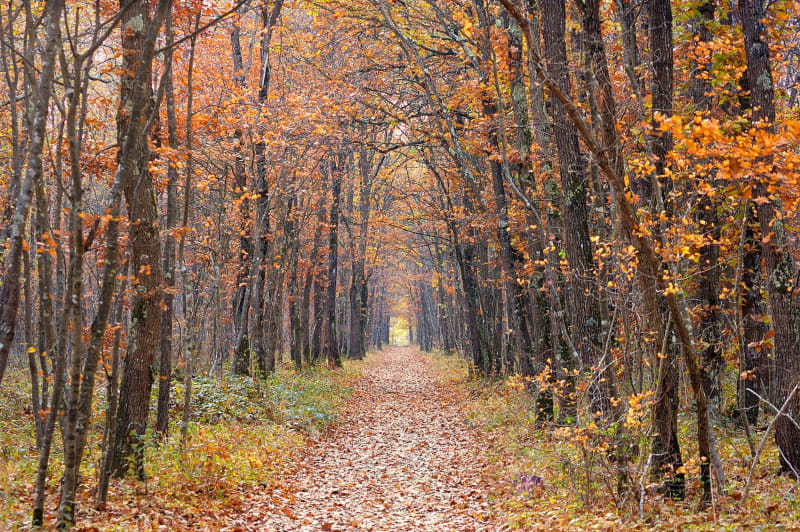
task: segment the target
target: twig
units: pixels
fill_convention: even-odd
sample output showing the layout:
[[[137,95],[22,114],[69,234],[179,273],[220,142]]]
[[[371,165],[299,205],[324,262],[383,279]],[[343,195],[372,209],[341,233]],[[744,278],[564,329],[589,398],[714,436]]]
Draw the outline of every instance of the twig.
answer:
[[[795,385],[777,414],[770,423],[762,438],[753,460],[748,476],[741,504],[743,507],[747,500],[749,493],[752,479],[754,472],[759,460],[760,455],[771,432],[777,422],[784,414],[784,413],[790,404],[793,397],[799,386]]]
[[[752,389],[747,387],[747,390],[769,406],[772,410],[778,414],[778,417],[786,414],[781,414],[781,411],[771,403],[771,402],[764,398]],[[786,415],[787,419],[797,428],[800,429],[800,425],[793,417]]]
[[[644,519],[643,513],[644,511],[645,489],[645,485],[644,484],[646,476],[650,468],[652,461],[653,455],[654,454],[650,453],[645,467],[640,478],[640,491],[639,506],[640,520]]]

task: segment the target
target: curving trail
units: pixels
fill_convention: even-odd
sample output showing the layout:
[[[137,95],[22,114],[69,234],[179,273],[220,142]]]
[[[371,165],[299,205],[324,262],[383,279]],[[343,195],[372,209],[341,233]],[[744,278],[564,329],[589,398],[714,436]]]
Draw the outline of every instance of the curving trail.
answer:
[[[250,508],[243,509],[247,519],[246,529],[278,531],[360,530],[389,531],[481,531],[501,528],[488,519],[489,503],[482,473],[485,469],[479,442],[466,426],[453,394],[438,381],[435,369],[412,347],[392,347],[377,355],[365,370],[337,428],[308,453],[292,477],[284,480],[284,489],[255,497]]]

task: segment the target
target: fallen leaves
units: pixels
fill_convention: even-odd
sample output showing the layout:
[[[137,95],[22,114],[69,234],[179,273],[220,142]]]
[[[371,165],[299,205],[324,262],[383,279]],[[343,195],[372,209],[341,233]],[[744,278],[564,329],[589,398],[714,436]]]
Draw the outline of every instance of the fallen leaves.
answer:
[[[499,527],[487,516],[491,514],[482,448],[475,434],[464,424],[459,402],[450,389],[440,381],[429,361],[410,348],[390,348],[373,359],[360,382],[335,431],[308,452],[296,473],[281,486],[253,493],[243,511],[248,517],[247,529],[286,531],[403,530],[470,531],[495,530]]]

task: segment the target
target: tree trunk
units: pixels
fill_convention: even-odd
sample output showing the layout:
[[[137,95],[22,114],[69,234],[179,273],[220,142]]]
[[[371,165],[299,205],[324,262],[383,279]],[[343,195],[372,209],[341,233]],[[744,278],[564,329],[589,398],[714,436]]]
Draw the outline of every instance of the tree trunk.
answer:
[[[666,320],[666,325],[663,329],[655,328],[660,322],[665,322],[662,317],[663,297],[656,302],[650,302],[651,321],[653,332],[662,332],[663,341],[657,344],[659,365],[658,380],[653,411],[653,421],[655,428],[652,451],[653,459],[653,470],[656,477],[667,477],[666,490],[669,497],[680,500],[685,497],[684,475],[679,472],[683,464],[677,436],[678,390],[677,344],[674,339],[670,320]],[[673,72],[672,13],[669,0],[649,0],[647,6],[649,21],[649,31],[652,77],[651,89],[653,116],[652,124],[654,132],[660,130],[654,113],[659,113],[664,117],[671,117],[673,113]],[[672,188],[672,181],[667,175],[667,157],[673,147],[672,137],[668,132],[653,134],[649,140],[655,169],[651,204],[655,219],[664,210],[667,215],[672,215],[669,200],[665,196]],[[647,272],[645,282],[650,283],[650,277],[659,272]],[[660,229],[654,231],[656,239],[663,240]]]
[[[126,261],[122,276],[123,280],[116,297],[114,322],[116,327],[111,350],[111,373],[107,372],[106,395],[107,407],[105,413],[105,424],[101,449],[100,470],[98,474],[98,483],[95,504],[96,509],[102,509],[106,503],[111,471],[116,434],[116,413],[118,401],[121,331],[124,318],[124,295],[127,288],[127,279],[130,262]]]
[[[64,6],[64,0],[49,0],[45,6],[46,30],[38,83],[35,89],[36,93],[25,176],[18,195],[15,199],[14,213],[11,219],[10,240],[5,256],[5,274],[0,285],[0,384],[7,366],[9,352],[14,340],[20,294],[20,281],[22,266],[22,255],[25,244],[24,233],[35,187],[42,178],[43,161],[42,154],[44,148],[49,105],[55,70],[56,51],[60,43],[60,19]]]
[[[757,227],[758,219],[755,204],[748,200],[743,213],[741,263],[738,267],[741,271],[741,291],[740,306],[742,345],[743,368],[737,383],[739,388],[738,399],[740,410],[744,412],[750,425],[755,425],[758,418],[760,400],[754,392],[766,397],[770,395],[773,370],[771,366],[770,348],[762,343],[768,330],[763,318],[767,311],[761,296],[762,280],[761,249],[758,236],[759,232]]]
[[[341,182],[343,167],[343,153],[333,155],[334,159],[330,164],[331,202],[329,220],[329,233],[327,287],[324,325],[322,353],[330,367],[341,367],[338,348],[336,325],[336,295],[338,256],[338,237]]]
[[[175,235],[170,233],[177,225],[177,161],[168,161],[167,176],[166,231],[163,256],[163,267],[165,279],[164,305],[160,341],[159,376],[159,386],[156,424],[154,429],[165,438],[168,431],[171,379],[172,375],[172,337],[174,310],[175,260]],[[175,108],[173,64],[173,51],[170,47],[166,53],[167,73],[165,92],[168,127],[168,143],[172,153],[176,153],[178,149],[177,122]],[[169,14],[166,26],[168,44],[173,42],[172,18]]]
[[[160,258],[160,245],[157,208],[153,178],[149,171],[150,153],[144,124],[135,125],[135,135],[130,132],[130,124],[134,119],[143,122],[155,111],[152,107],[152,63],[156,37],[161,24],[162,6],[165,15],[171,4],[169,0],[160,0],[156,18],[151,20],[148,1],[134,0],[121,19],[123,58],[123,68],[128,74],[122,76],[120,81],[120,105],[117,117],[118,140],[120,144],[133,141],[128,161],[119,160],[119,164],[130,163],[122,176],[122,185],[131,222],[129,244],[131,249],[133,273],[137,276],[135,294],[131,303],[131,324],[120,390],[120,401],[118,410],[116,447],[112,463],[115,474],[122,478],[128,471],[132,455],[137,476],[144,478],[143,449],[141,439],[146,430],[153,376],[152,368],[161,330],[163,281]],[[130,109],[142,106],[142,112],[135,117]],[[142,75],[130,75],[138,70]],[[128,2],[122,1],[121,6],[127,6]]]
[[[618,419],[619,412],[611,406],[617,400],[615,372],[612,365],[603,359],[601,320],[590,237],[588,228],[589,216],[587,204],[588,179],[586,173],[586,164],[579,146],[576,127],[569,119],[563,106],[555,101],[552,106],[552,117],[555,124],[554,133],[562,185],[562,203],[564,226],[564,244],[569,262],[571,283],[573,287],[568,298],[570,309],[572,340],[586,369],[596,372],[603,377],[594,379],[590,391],[592,413],[600,413],[605,420]],[[565,39],[566,12],[563,0],[544,0],[541,4],[545,55],[549,74],[566,94],[572,93],[572,83],[569,75]]]
[[[249,375],[250,365],[249,322],[249,303],[250,299],[249,266],[252,260],[250,205],[246,192],[248,190],[243,151],[243,133],[241,129],[237,129],[234,133],[235,142],[234,147],[234,176],[236,184],[235,190],[240,195],[239,212],[242,222],[242,226],[239,232],[239,260],[237,276],[237,289],[233,301],[233,320],[235,327],[235,342],[232,368],[234,375]],[[245,74],[243,65],[239,26],[235,24],[230,34],[234,72],[234,79],[238,88],[244,88]]]
[[[767,279],[766,288],[773,331],[775,377],[776,381],[772,387],[771,399],[774,404],[783,404],[800,377],[800,302],[795,294],[794,282],[797,277],[797,267],[787,245],[787,235],[780,211],[779,200],[770,196],[768,189],[769,175],[754,175],[752,195],[754,199],[762,236],[762,253]],[[739,0],[739,14],[741,18],[752,103],[752,126],[774,133],[775,125],[774,86],[771,71],[767,34],[762,22],[765,15],[762,0]],[[797,476],[800,469],[800,431],[792,420],[800,411],[800,399],[795,395],[786,411],[786,416],[781,416],[776,423],[775,439],[780,451],[781,470]],[[763,166],[769,166],[770,160],[761,160]]]
[[[496,117],[497,122],[489,126],[488,141],[490,149],[497,154],[502,156],[499,162],[496,157],[490,158],[490,164],[495,211],[498,220],[496,232],[500,250],[505,301],[505,313],[508,317],[508,328],[513,336],[513,343],[510,347],[510,355],[519,373],[529,377],[533,375],[532,360],[533,355],[526,313],[526,296],[519,282],[516,267],[522,260],[518,251],[511,245],[511,230],[503,175],[510,173],[506,152],[504,113],[502,108],[502,96],[498,82],[497,67],[491,41],[488,16],[484,7],[483,0],[476,0],[476,5],[484,36],[482,49],[486,66],[493,74],[497,100],[501,105],[499,114],[496,104],[485,99],[483,105],[485,115]],[[506,373],[514,368],[504,368]],[[488,73],[485,82],[489,84]]]
[[[268,351],[271,347],[265,336],[265,308],[267,296],[269,292],[265,260],[270,243],[269,212],[270,199],[267,178],[266,144],[263,140],[255,143],[256,191],[258,195],[256,210],[256,233],[258,237],[254,236],[253,244],[256,254],[254,265],[257,270],[250,274],[256,276],[252,302],[254,310],[254,337],[252,341],[260,373],[263,378],[274,371],[274,357]],[[260,50],[261,68],[259,83],[258,101],[260,105],[266,105],[268,101],[271,73],[269,50],[273,28],[282,8],[283,0],[277,0],[270,11],[268,3],[264,3],[261,9],[261,17],[262,21]]]

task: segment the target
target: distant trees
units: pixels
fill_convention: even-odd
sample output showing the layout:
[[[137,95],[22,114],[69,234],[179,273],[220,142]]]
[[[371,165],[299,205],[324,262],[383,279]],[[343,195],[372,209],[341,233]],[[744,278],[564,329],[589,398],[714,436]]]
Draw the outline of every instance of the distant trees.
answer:
[[[101,446],[97,502],[106,500],[110,474],[146,476],[150,426],[165,438],[176,410],[182,410],[184,438],[190,438],[192,376],[204,372],[222,379],[267,379],[288,361],[295,370],[323,362],[335,366],[388,343],[391,316],[408,318],[416,343],[468,358],[473,376],[519,376],[536,401],[535,423],[589,435],[623,493],[635,489],[634,474],[662,483],[670,497],[683,498],[695,462],[706,501],[725,481],[713,431],[728,414],[747,432],[790,400],[774,427],[783,471],[796,477],[800,462],[795,386],[800,381],[797,276],[798,101],[796,97],[797,15],[788,1],[742,0],[729,7],[716,2],[560,0],[260,1],[234,3],[48,0],[39,4],[13,0],[0,12],[0,56],[3,72],[0,202],[0,381],[23,360],[30,375],[31,426],[39,455],[32,523],[42,526],[52,454],[63,458],[58,525],[73,526],[87,451]],[[680,411],[694,412],[696,454],[680,447]],[[103,435],[93,439],[93,411],[104,410]],[[638,434],[628,418],[644,410],[647,428]],[[155,379],[158,383],[155,423],[149,419]],[[180,380],[184,403],[179,409],[172,388]]]

